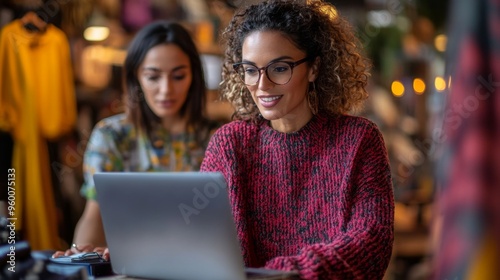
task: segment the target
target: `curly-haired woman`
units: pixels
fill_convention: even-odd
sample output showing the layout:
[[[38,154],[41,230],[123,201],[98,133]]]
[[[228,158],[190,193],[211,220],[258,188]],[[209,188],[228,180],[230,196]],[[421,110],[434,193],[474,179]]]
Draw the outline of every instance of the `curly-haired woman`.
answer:
[[[237,12],[223,34],[226,46],[222,88],[223,96],[235,106],[234,120],[217,131],[211,139],[200,170],[221,172],[226,180],[246,265],[250,267],[265,267],[270,269],[298,271],[302,279],[382,279],[389,263],[393,241],[394,200],[387,154],[382,136],[375,124],[367,119],[347,114],[361,105],[367,95],[368,64],[361,54],[358,42],[348,22],[328,3],[321,1],[265,1]]]

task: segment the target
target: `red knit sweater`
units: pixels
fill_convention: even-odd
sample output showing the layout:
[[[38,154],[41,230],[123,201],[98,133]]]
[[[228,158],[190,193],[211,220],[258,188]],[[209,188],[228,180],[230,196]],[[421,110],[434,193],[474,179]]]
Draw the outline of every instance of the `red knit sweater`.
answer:
[[[302,279],[382,279],[389,262],[393,241],[394,202],[390,171],[383,139],[375,124],[364,118],[349,116],[328,117],[316,116],[298,132],[288,134],[275,131],[264,120],[258,125],[242,121],[234,121],[220,128],[211,139],[201,169],[203,171],[220,171],[226,179],[236,225],[246,265],[250,267],[263,267],[282,270],[298,270]]]

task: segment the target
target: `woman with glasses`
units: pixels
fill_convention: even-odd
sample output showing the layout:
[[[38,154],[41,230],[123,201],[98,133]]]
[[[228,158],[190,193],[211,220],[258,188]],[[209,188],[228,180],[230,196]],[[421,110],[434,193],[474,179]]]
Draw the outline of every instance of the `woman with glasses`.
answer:
[[[226,45],[221,92],[235,107],[234,121],[221,127],[213,136],[207,149],[201,170],[221,172],[226,180],[246,266],[298,271],[302,279],[382,279],[390,260],[393,241],[393,220],[394,202],[388,158],[382,136],[375,124],[364,118],[347,114],[360,106],[367,96],[368,63],[361,55],[356,38],[350,26],[331,5],[321,1],[264,1],[236,13],[223,35]]]
[[[58,252],[53,256],[67,255],[94,250],[101,252],[106,245],[100,214],[99,206],[95,199],[96,194],[93,178],[95,172],[139,171],[144,172],[189,171],[199,170],[208,141],[216,127],[214,123],[205,118],[204,112],[206,88],[201,60],[195,45],[187,30],[178,23],[157,21],[141,29],[130,44],[124,64],[124,83],[126,87],[126,112],[100,121],[93,130],[84,155],[84,182],[81,192],[87,199],[85,209],[76,227],[73,246],[65,252]]]

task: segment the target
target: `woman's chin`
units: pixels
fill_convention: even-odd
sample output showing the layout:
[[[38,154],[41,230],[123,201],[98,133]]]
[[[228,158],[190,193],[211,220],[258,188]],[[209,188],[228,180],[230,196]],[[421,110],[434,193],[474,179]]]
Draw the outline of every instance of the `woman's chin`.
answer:
[[[280,112],[276,110],[262,109],[261,108],[260,112],[263,118],[270,121],[275,120],[282,118],[283,114]]]
[[[261,113],[262,117],[267,120],[271,121],[276,120],[281,118],[280,114],[274,113]]]
[[[178,115],[178,110],[160,109],[156,109],[154,112],[158,118],[159,117],[161,119],[166,118],[170,118],[174,117]]]

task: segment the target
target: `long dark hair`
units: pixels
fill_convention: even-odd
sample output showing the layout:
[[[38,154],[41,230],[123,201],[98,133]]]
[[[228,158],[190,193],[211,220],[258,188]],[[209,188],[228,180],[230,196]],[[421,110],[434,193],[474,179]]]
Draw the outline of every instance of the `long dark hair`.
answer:
[[[136,35],[130,44],[128,50],[124,65],[124,81],[127,100],[126,101],[126,107],[129,120],[135,125],[137,129],[147,133],[150,137],[153,129],[161,124],[161,119],[150,109],[145,100],[138,78],[138,69],[150,49],[161,44],[174,44],[181,48],[187,55],[190,59],[192,75],[192,81],[186,101],[180,109],[180,115],[183,117],[187,116],[187,126],[193,127],[198,139],[205,138],[200,135],[203,131],[207,120],[204,117],[204,112],[206,97],[206,87],[202,65],[199,54],[190,34],[183,26],[178,23],[166,21],[156,21],[141,29]]]

